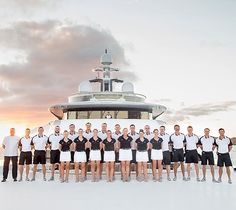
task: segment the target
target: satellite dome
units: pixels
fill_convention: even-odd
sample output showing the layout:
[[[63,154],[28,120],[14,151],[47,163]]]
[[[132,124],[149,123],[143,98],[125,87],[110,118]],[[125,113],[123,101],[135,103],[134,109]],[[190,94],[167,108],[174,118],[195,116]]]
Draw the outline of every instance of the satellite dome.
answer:
[[[92,87],[89,81],[84,81],[80,83],[79,88],[78,87],[79,92],[92,92]]]
[[[122,92],[129,92],[133,93],[134,91],[134,87],[133,83],[129,82],[125,82],[122,86]]]
[[[101,64],[106,65],[111,65],[112,63],[112,57],[107,51],[107,49],[105,49],[105,53],[101,56]]]

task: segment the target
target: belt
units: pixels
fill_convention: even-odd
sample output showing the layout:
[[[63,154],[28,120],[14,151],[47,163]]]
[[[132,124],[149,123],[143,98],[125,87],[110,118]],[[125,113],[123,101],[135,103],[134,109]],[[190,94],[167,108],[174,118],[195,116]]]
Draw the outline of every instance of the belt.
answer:
[[[138,150],[138,152],[147,152],[147,150]]]
[[[131,150],[131,148],[120,148],[123,150]]]
[[[70,152],[70,150],[64,150],[66,151],[61,151],[64,152]]]

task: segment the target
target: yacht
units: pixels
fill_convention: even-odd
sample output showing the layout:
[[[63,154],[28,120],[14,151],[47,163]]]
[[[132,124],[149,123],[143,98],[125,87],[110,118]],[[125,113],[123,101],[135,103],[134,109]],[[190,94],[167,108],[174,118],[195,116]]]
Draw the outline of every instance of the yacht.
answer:
[[[159,104],[147,103],[144,95],[134,92],[134,85],[129,81],[125,81],[113,77],[114,72],[119,72],[119,69],[112,67],[112,56],[106,49],[100,60],[101,66],[93,70],[98,76],[90,80],[81,82],[78,89],[78,92],[68,97],[68,102],[52,105],[49,110],[57,119],[44,126],[45,130],[45,134],[49,134],[53,132],[55,126],[57,125],[61,126],[61,130],[68,129],[69,124],[75,124],[76,129],[83,128],[88,121],[92,124],[92,128],[97,128],[99,131],[102,123],[107,123],[108,129],[113,130],[116,123],[120,124],[122,128],[128,127],[132,124],[135,124],[137,129],[143,129],[145,125],[149,125],[152,129],[157,128],[166,123],[157,119],[166,111],[166,107]],[[118,86],[120,90],[115,90]]]

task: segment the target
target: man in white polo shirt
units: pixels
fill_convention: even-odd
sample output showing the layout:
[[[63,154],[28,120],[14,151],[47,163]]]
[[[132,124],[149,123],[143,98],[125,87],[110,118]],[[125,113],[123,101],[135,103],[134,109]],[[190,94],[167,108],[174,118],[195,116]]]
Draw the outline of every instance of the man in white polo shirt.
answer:
[[[116,141],[115,148],[115,162],[118,163],[119,161],[119,154],[118,143],[118,139],[122,134],[121,130],[121,126],[118,124],[115,125],[115,130],[112,134],[112,139],[113,137]]]
[[[165,132],[165,126],[160,126],[160,132],[159,137],[163,139],[162,145],[163,157],[163,164],[165,165],[167,173],[167,180],[170,181],[171,181],[170,176],[170,167],[171,161],[170,144],[170,135]]]
[[[51,173],[51,179],[50,177],[49,181],[54,181],[55,165],[59,165],[58,166],[60,172],[60,156],[59,145],[59,141],[63,139],[63,135],[60,132],[60,127],[58,126],[56,126],[54,130],[54,133],[49,136],[47,144],[48,143],[50,146],[50,155]]]
[[[182,174],[183,176],[183,180],[186,181],[185,175],[184,158],[184,145],[186,141],[185,135],[182,133],[180,133],[180,127],[179,125],[175,125],[174,128],[175,132],[170,136],[170,143],[172,144],[173,148],[173,153],[174,171],[174,176],[173,181],[176,181],[177,179],[177,175],[178,163],[180,162]]]
[[[86,139],[88,141],[93,137],[93,133],[91,129],[92,125],[90,122],[87,122],[85,125],[85,129],[83,135]],[[86,156],[87,162],[89,162],[90,150],[89,148],[86,148]]]
[[[12,161],[12,176],[15,183],[17,180],[17,167],[18,153],[18,149],[19,137],[15,136],[15,128],[11,128],[10,131],[10,136],[5,137],[3,141],[2,146],[4,150],[4,157],[3,174],[3,178],[2,182],[6,182],[8,176],[9,168],[10,161]]]
[[[19,148],[21,152],[20,153],[19,166],[20,170],[20,177],[19,182],[20,182],[24,179],[22,179],[24,167],[25,163],[26,165],[26,181],[29,181],[29,172],[30,166],[32,163],[32,148],[31,144],[32,138],[30,136],[30,129],[28,128],[26,128],[25,132],[25,136],[20,139],[19,144]]]
[[[107,137],[107,123],[103,123],[102,122],[101,129],[98,133],[98,137],[104,141]],[[101,166],[100,171],[100,178],[102,178],[103,165],[104,159],[104,151],[102,147],[101,152],[101,161],[100,168]]]
[[[214,167],[214,157],[213,152],[215,148],[215,138],[211,136],[210,135],[210,130],[209,128],[205,128],[204,131],[204,136],[202,136],[199,140],[198,145],[201,147],[202,151],[202,158],[201,156],[202,167],[203,177],[201,181],[204,182],[206,181],[206,166],[207,164],[210,165],[210,169],[212,177],[212,182],[216,182],[215,178]]]
[[[34,152],[33,164],[34,164],[33,172],[33,176],[31,180],[31,181],[35,181],[35,177],[37,169],[38,164],[41,164],[42,166],[43,176],[43,180],[46,181],[46,150],[48,137],[47,136],[43,134],[44,130],[43,127],[39,127],[38,130],[38,134],[33,137],[31,143],[35,151]]]
[[[139,138],[139,134],[136,131],[136,126],[133,124],[131,124],[130,127],[130,133],[128,134],[131,138],[132,136],[133,141],[131,142],[132,158],[131,163],[131,167],[130,174],[132,170],[135,170],[136,172],[136,177],[138,176],[138,172],[136,164],[137,164],[136,158],[136,154],[137,150],[135,141]]]
[[[220,135],[216,140],[216,144],[218,152],[218,161],[217,165],[219,168],[219,177],[218,181],[219,183],[222,182],[223,167],[224,167],[225,165],[228,178],[228,183],[231,184],[232,184],[230,167],[232,166],[231,158],[230,157],[229,152],[230,152],[232,148],[232,144],[231,139],[225,136],[225,130],[222,128],[220,128],[219,131],[219,135]]]
[[[145,125],[144,128],[145,134],[144,132],[144,137],[148,139],[149,141],[150,143],[150,141],[154,136],[155,135],[151,132],[150,127],[149,125]],[[148,149],[148,156],[149,162],[152,162],[151,157],[151,149]]]
[[[195,163],[194,164],[196,175],[196,179],[199,183],[200,181],[199,174],[198,159],[197,144],[199,141],[199,139],[197,135],[193,134],[193,128],[192,126],[188,126],[187,129],[188,134],[185,136],[186,142],[186,158],[187,170],[188,178],[187,176],[187,181],[190,181],[190,169],[191,163]]]

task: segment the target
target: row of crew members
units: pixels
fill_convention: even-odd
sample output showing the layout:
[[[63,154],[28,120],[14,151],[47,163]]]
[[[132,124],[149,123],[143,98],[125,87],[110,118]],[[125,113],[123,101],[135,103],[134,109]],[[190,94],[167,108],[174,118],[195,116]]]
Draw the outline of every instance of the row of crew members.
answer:
[[[19,181],[22,181],[23,169],[24,164],[26,164],[26,180],[29,181],[29,166],[32,162],[32,155],[31,148],[33,145],[34,151],[33,165],[34,164],[32,181],[34,182],[38,164],[42,164],[43,174],[43,179],[46,180],[46,145],[50,145],[51,176],[50,181],[54,180],[54,174],[55,164],[60,164],[60,176],[61,182],[68,181],[70,164],[72,157],[75,164],[75,168],[76,182],[81,181],[83,182],[86,178],[86,164],[89,155],[91,162],[92,181],[98,181],[101,177],[101,170],[102,158],[106,163],[106,167],[107,181],[113,181],[114,177],[114,163],[117,156],[121,163],[121,172],[123,181],[130,181],[130,162],[137,163],[137,181],[148,181],[147,168],[147,163],[150,157],[152,163],[153,181],[162,181],[162,164],[166,165],[167,173],[167,180],[171,182],[170,175],[170,165],[171,161],[170,144],[173,148],[174,176],[173,180],[177,181],[177,173],[178,163],[180,162],[183,180],[190,181],[190,164],[194,163],[196,173],[197,181],[200,181],[199,175],[197,147],[200,146],[202,150],[203,177],[201,181],[206,181],[206,167],[207,163],[211,166],[212,182],[222,182],[221,181],[224,164],[227,170],[228,182],[232,184],[230,173],[231,160],[229,154],[232,147],[231,140],[225,136],[224,128],[219,129],[219,138],[215,139],[209,135],[210,130],[207,127],[204,131],[205,135],[199,139],[193,132],[193,129],[190,125],[187,129],[188,133],[187,135],[180,133],[180,126],[175,124],[174,128],[175,132],[170,136],[165,133],[165,127],[161,125],[160,130],[156,129],[151,134],[149,126],[145,126],[145,130],[140,130],[138,134],[135,131],[135,125],[130,125],[130,134],[126,127],[121,134],[120,130],[120,126],[116,125],[115,132],[107,131],[107,126],[104,122],[101,133],[97,129],[91,130],[91,124],[87,122],[85,133],[81,128],[76,134],[74,125],[70,125],[70,132],[66,131],[60,135],[60,127],[56,125],[54,134],[50,135],[49,138],[43,134],[43,127],[38,128],[38,134],[31,139],[30,134],[30,130],[26,129],[25,137],[20,139],[19,144],[21,152],[19,161],[20,169],[20,177]],[[5,151],[3,177],[3,183],[7,178],[9,167],[9,162],[12,158],[13,166],[13,178],[16,182],[17,171],[17,151],[13,152],[15,155],[10,155],[6,153],[14,150],[12,137],[15,137],[15,130],[11,129],[11,135],[3,140],[3,147]],[[213,151],[216,146],[218,150],[218,156],[219,176],[218,181],[216,181],[214,173],[214,162]],[[184,147],[186,150],[187,178],[185,177],[184,154]],[[81,167],[81,178],[79,178],[79,167]],[[155,171],[158,165],[158,175]],[[66,168],[66,174],[63,173]]]

